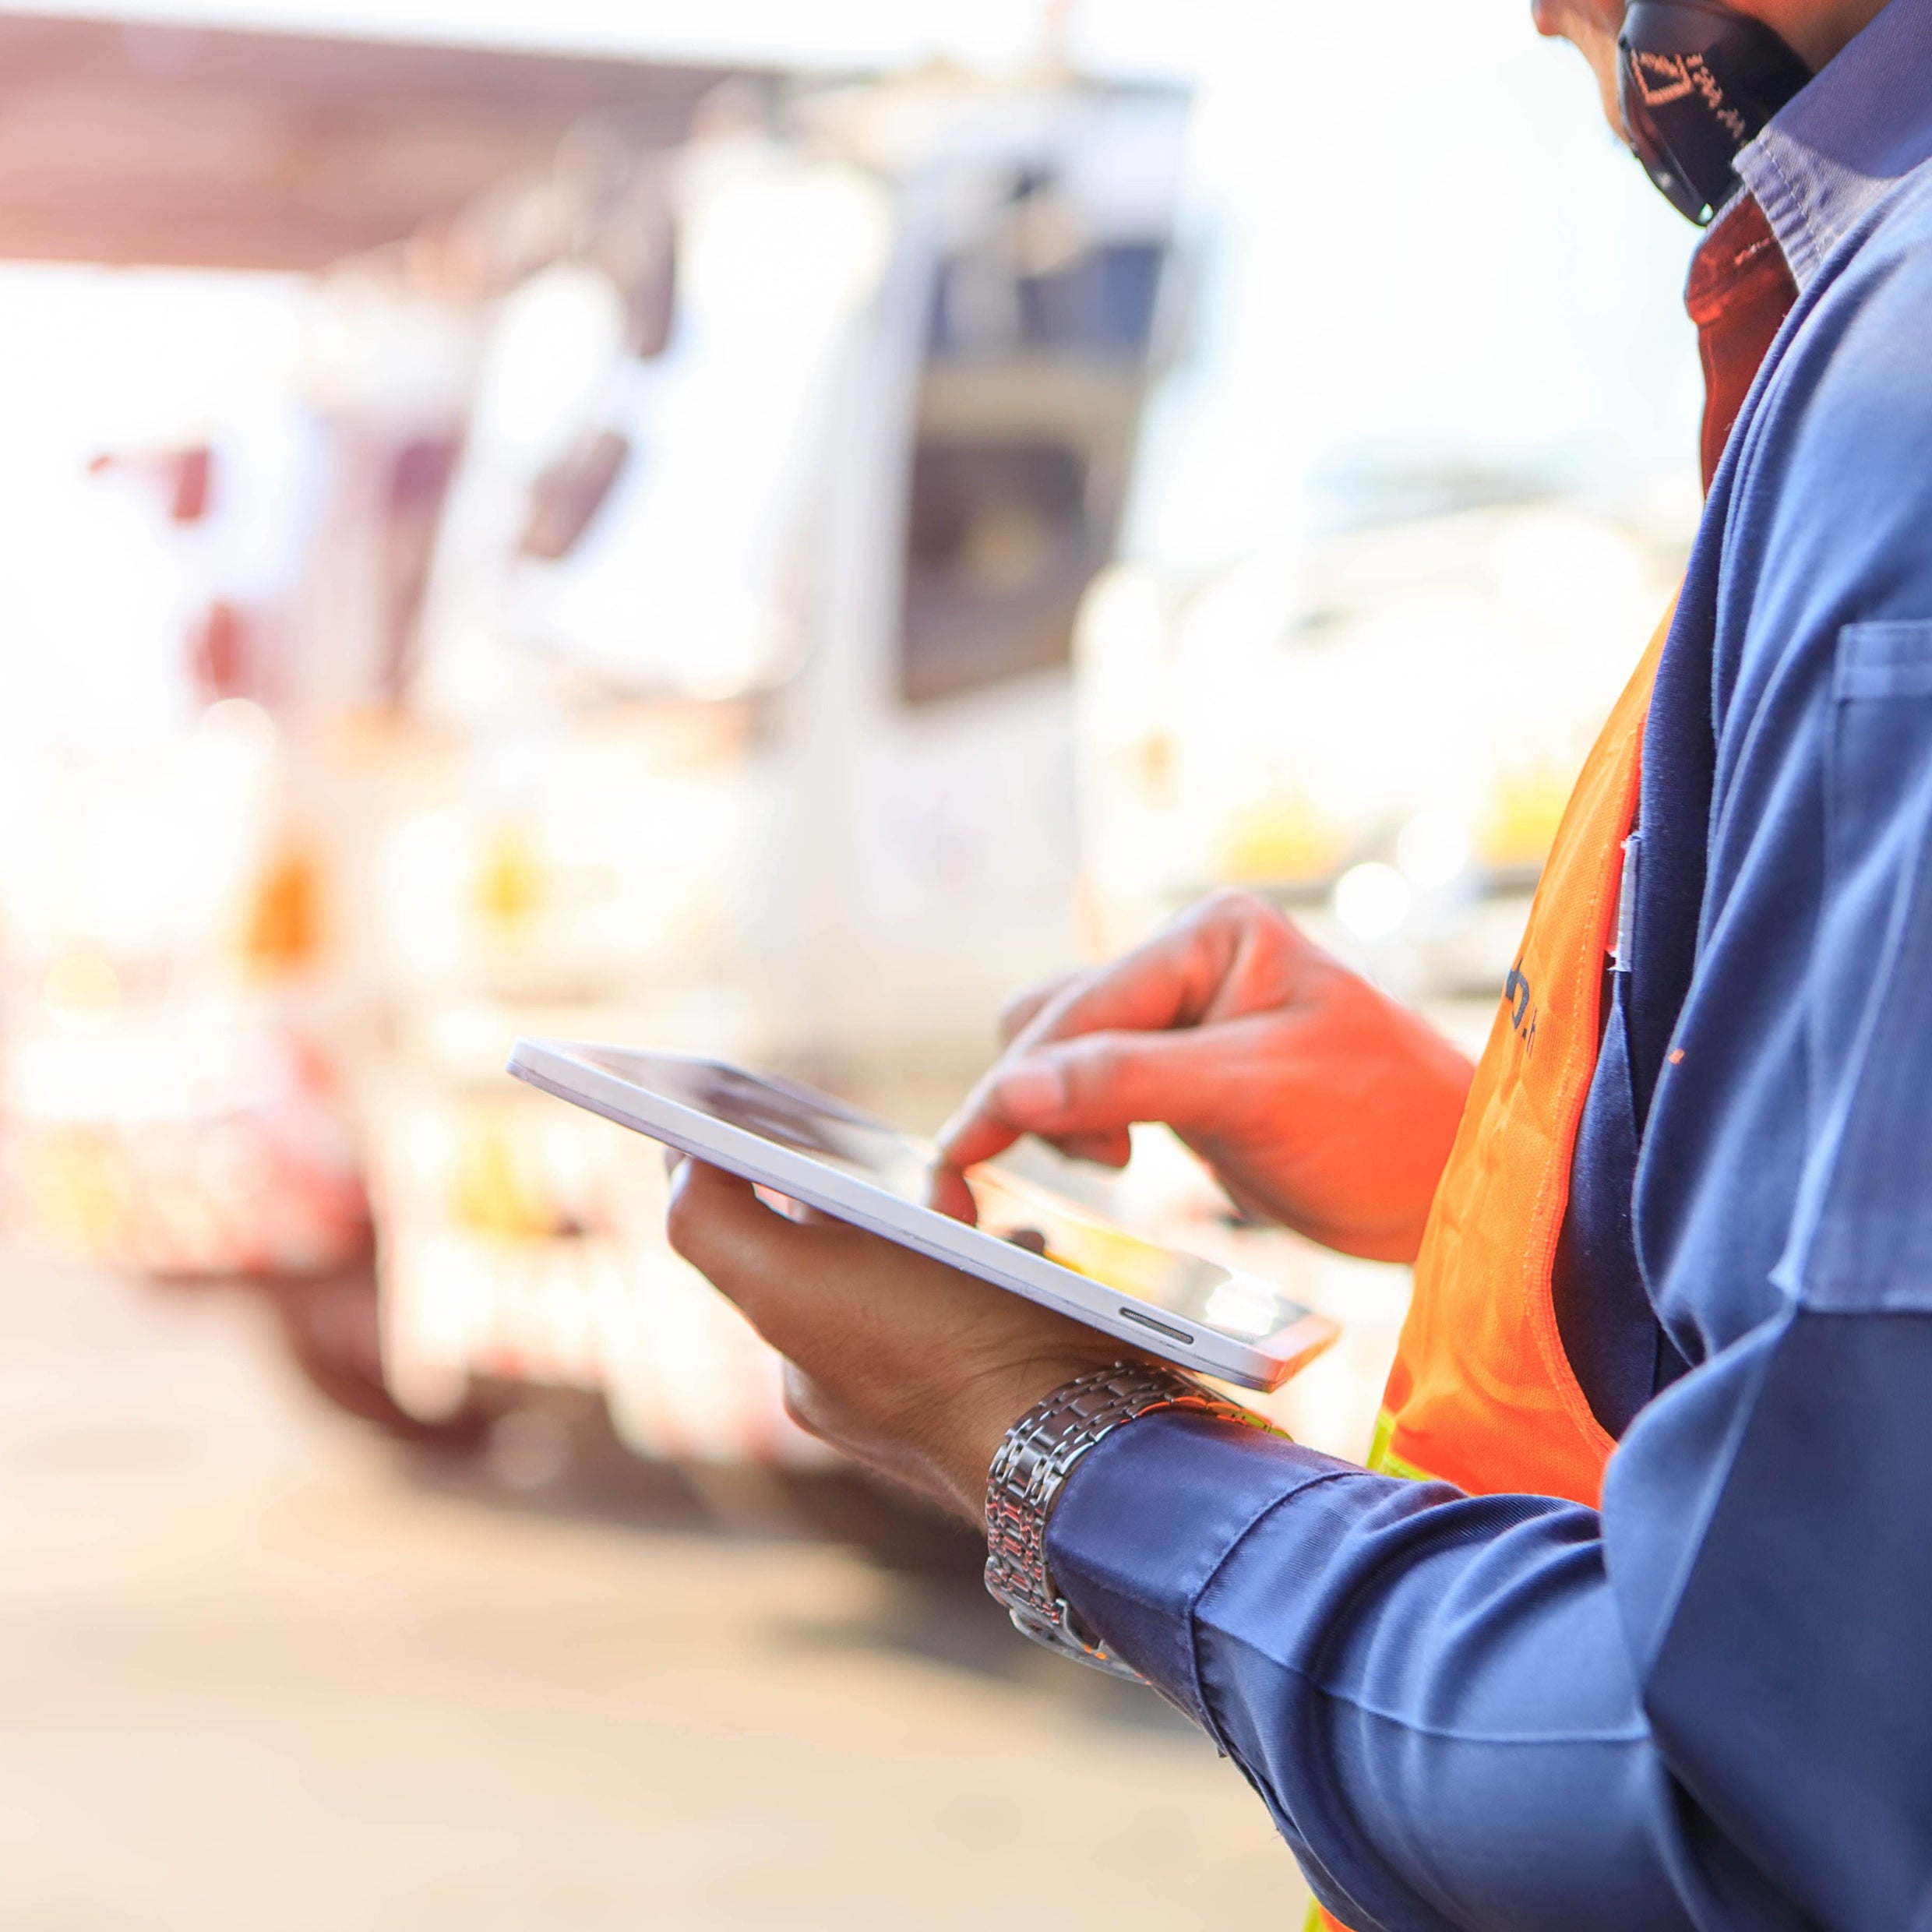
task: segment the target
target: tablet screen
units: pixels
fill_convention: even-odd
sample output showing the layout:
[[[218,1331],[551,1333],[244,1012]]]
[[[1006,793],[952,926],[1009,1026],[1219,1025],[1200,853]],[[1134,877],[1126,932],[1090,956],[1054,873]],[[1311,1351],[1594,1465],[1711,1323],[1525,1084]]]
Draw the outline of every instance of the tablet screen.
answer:
[[[584,1060],[628,1082],[710,1117],[862,1177],[904,1199],[925,1204],[933,1150],[910,1137],[820,1092],[770,1076],[756,1076],[724,1063],[601,1048],[575,1049]]]
[[[1271,1334],[1306,1312],[1261,1280],[1128,1233],[1031,1183],[987,1165],[968,1176],[982,1229],[1139,1300],[1248,1341]],[[721,1063],[603,1048],[577,1047],[583,1059],[631,1084],[841,1169],[918,1205],[928,1206],[933,1147],[827,1095],[772,1076],[758,1076]]]

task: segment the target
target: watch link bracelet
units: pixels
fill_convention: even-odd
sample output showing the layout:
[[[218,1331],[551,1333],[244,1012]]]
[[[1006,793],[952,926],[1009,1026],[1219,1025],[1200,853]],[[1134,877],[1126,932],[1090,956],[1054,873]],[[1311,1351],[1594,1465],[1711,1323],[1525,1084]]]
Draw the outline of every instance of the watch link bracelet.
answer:
[[[1082,1457],[1119,1427],[1155,1410],[1180,1409],[1273,1433],[1280,1433],[1263,1418],[1217,1394],[1178,1370],[1145,1362],[1125,1361],[1071,1380],[1035,1406],[1009,1430],[990,1467],[986,1506],[989,1554],[984,1576],[989,1592],[1008,1610],[1016,1629],[1049,1649],[1126,1680],[1145,1681],[1084,1626],[1057,1589],[1046,1564],[1045,1542],[1048,1520],[1072,1471]]]

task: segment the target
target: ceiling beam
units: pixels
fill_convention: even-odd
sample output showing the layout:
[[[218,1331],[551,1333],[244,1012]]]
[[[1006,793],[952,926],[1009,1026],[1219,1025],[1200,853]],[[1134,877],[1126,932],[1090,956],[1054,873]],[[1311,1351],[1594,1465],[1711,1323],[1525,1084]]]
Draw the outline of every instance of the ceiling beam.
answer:
[[[562,136],[588,121],[640,149],[668,148],[683,138],[695,104],[728,74],[721,68],[0,13],[0,257],[204,267],[310,270],[404,238],[509,176],[547,167]]]

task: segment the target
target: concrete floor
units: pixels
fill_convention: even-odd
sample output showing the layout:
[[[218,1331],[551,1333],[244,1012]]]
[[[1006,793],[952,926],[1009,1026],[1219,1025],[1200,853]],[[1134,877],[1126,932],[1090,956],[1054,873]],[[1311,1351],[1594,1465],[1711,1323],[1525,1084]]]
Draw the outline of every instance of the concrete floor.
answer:
[[[1058,1662],[1014,1637],[974,1581],[971,1548],[908,1527],[887,1538],[890,1563],[844,1539],[772,1527],[757,1490],[715,1491],[703,1507],[681,1485],[609,1468],[520,1497],[482,1464],[453,1468],[411,1458],[320,1408],[284,1366],[264,1310],[224,1296],[178,1296],[0,1253],[0,1925],[12,1932],[605,1932],[605,1928],[983,1928],[1034,1920],[1061,1927],[1299,1926],[1303,1889],[1257,1800],[1200,1736],[1148,1694]]]

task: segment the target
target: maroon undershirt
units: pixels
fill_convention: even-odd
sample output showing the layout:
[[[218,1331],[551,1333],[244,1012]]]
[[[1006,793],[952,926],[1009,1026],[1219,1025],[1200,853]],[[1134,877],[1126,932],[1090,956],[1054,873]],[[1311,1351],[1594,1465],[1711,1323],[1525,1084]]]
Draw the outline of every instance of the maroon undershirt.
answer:
[[[1702,477],[1708,492],[1728,439],[1762,361],[1799,293],[1786,258],[1760,206],[1748,193],[1741,193],[1719,217],[1694,258],[1685,295],[1687,309],[1698,330],[1707,396],[1701,442]]]

